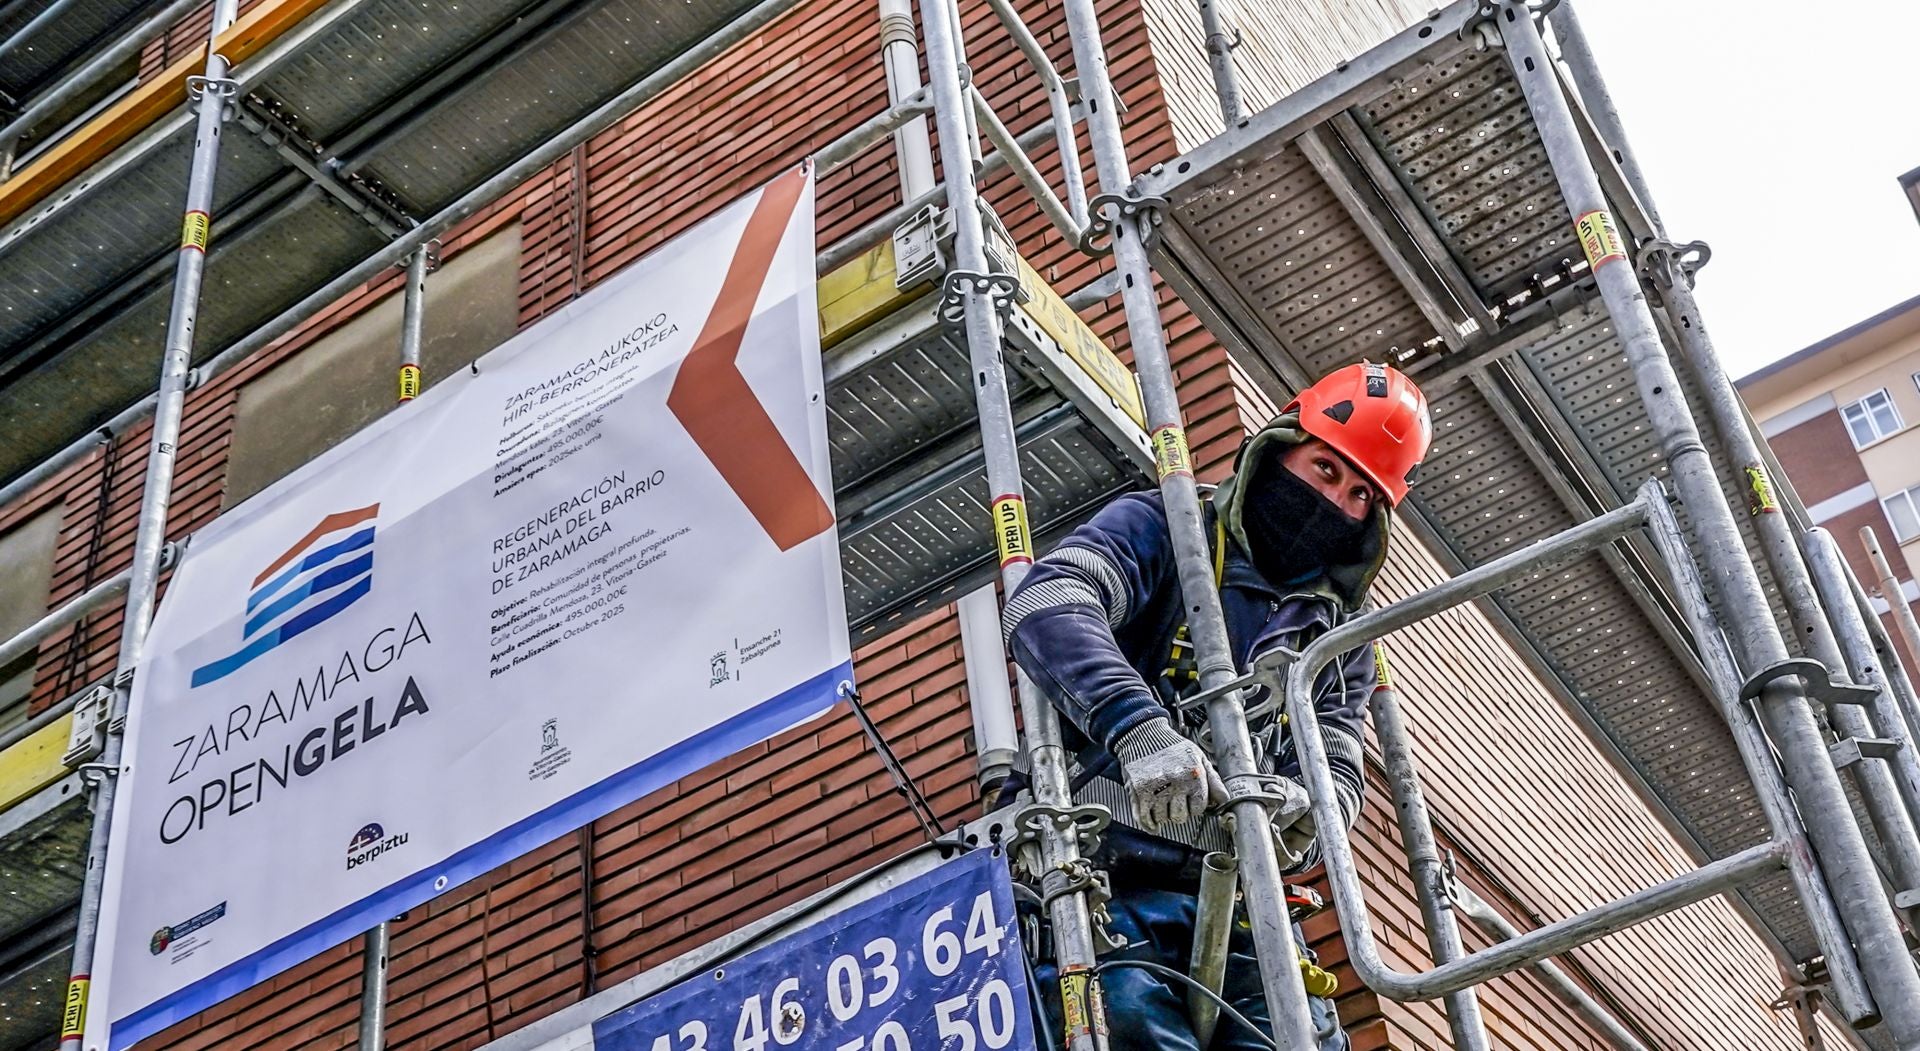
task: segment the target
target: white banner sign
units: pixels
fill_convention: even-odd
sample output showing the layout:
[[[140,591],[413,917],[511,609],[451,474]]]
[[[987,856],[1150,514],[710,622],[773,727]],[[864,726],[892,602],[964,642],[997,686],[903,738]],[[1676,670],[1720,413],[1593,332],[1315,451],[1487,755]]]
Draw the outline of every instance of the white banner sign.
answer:
[[[118,1049],[736,750],[826,709],[851,671],[823,412],[810,174],[797,170],[734,205],[203,530],[170,585],[136,678],[107,869],[95,992],[86,1008],[87,1046]]]

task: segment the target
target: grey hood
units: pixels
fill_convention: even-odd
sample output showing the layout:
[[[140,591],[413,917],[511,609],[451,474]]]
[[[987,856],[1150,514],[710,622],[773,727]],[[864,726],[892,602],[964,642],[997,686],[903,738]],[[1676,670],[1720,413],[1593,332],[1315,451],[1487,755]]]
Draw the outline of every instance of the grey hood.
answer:
[[[1213,507],[1224,524],[1226,533],[1244,555],[1251,550],[1241,518],[1245,499],[1242,472],[1251,472],[1272,450],[1300,445],[1312,437],[1299,426],[1298,412],[1282,413],[1246,440],[1237,456],[1234,475],[1220,483],[1212,495]],[[1321,594],[1336,602],[1345,615],[1359,611],[1386,558],[1392,510],[1387,500],[1377,500],[1371,513],[1373,527],[1362,543],[1362,559],[1356,563],[1328,567],[1323,576],[1295,588]]]

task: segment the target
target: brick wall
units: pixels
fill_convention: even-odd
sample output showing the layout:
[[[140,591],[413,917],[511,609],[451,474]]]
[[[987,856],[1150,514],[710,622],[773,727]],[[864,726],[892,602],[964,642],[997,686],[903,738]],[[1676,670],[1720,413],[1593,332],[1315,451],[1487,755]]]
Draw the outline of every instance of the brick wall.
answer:
[[[912,844],[919,834],[851,719],[839,711],[719,763],[414,911],[394,924],[390,1044],[397,1049],[472,1048],[840,879]],[[824,0],[804,7],[579,150],[446,239],[450,256],[508,221],[522,223],[520,319],[529,324],[882,107],[884,97],[870,0]],[[1678,865],[1678,852],[1473,610],[1460,611],[1403,645],[1410,710],[1439,811],[1477,889],[1531,927]],[[1751,935],[1718,904],[1698,907],[1651,936],[1631,935],[1579,956],[1584,970],[1673,1048],[1791,1047],[1785,1028],[1763,1012],[1770,971]],[[859,651],[856,671],[882,728],[949,823],[977,812],[957,626],[943,610]],[[358,941],[337,948],[144,1043],[179,1048],[347,1047],[353,1044],[359,982]],[[141,429],[73,467],[18,507],[0,510],[0,528],[57,500],[66,508],[52,597],[57,603],[126,564],[148,435]],[[397,273],[363,288],[283,342],[190,396],[171,533],[182,536],[217,514],[236,393],[247,381],[398,288]],[[1163,314],[1203,477],[1223,475],[1247,423],[1265,420],[1273,406],[1179,304],[1162,291]],[[1107,40],[1137,168],[1175,155],[1177,121],[1138,0],[1104,0]],[[1394,963],[1423,962],[1418,923],[1378,784],[1359,834],[1375,916]],[[1526,979],[1495,984],[1486,998],[1498,1045],[1541,1049],[1597,1046],[1595,1038]],[[1033,125],[1045,111],[982,3],[963,4],[977,81],[1016,131]],[[820,241],[828,244],[898,200],[885,145],[820,181]],[[119,613],[111,610],[53,641],[42,663],[34,703],[43,706],[111,670]],[[1348,974],[1342,1009],[1361,1049],[1440,1047],[1445,1027],[1434,1009],[1379,1003]],[[1092,281],[1103,264],[1066,249],[1005,176],[987,188],[1023,251],[1060,289]],[[1439,567],[1405,541],[1384,586],[1395,596],[1438,579]],[[1020,6],[1060,67],[1071,65],[1058,5],[1026,0]],[[1309,934],[1332,966],[1345,970],[1332,915],[1314,921]],[[1124,319],[1112,306],[1089,314],[1094,328],[1126,354]],[[1695,983],[1703,957],[1719,975],[1711,988]],[[1057,181],[1057,159],[1044,149],[1035,160]]]

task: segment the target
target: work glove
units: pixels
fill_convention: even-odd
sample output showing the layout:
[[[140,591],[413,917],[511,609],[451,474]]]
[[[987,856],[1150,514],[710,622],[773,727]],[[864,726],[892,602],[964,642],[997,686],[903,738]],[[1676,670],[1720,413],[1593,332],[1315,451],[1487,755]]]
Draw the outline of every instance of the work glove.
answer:
[[[1274,811],[1274,827],[1281,846],[1296,858],[1302,856],[1312,845],[1318,832],[1307,794],[1303,786],[1291,778],[1277,778],[1276,789],[1284,798]]]
[[[1223,800],[1227,794],[1205,753],[1195,743],[1174,731],[1166,718],[1155,718],[1124,733],[1114,744],[1137,823],[1149,833],[1196,819],[1205,812],[1210,795]]]

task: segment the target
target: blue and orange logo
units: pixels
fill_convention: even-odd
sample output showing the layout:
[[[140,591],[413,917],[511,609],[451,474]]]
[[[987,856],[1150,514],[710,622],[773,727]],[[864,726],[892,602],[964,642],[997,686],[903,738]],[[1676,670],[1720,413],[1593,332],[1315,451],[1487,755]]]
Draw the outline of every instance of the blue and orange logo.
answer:
[[[292,638],[338,614],[371,590],[375,521],[380,507],[377,503],[366,507],[327,515],[294,545],[268,565],[255,579],[247,604],[242,647],[231,655],[196,669],[191,676],[191,688],[221,679]]]

